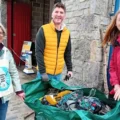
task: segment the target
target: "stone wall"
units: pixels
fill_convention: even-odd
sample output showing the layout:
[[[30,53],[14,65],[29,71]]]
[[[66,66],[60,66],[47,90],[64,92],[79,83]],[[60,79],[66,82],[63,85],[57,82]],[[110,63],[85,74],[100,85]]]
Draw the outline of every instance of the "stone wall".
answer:
[[[110,22],[110,18],[109,13],[111,13],[114,9],[114,4],[115,0],[62,0],[65,5],[66,5],[67,9],[66,18],[65,22],[71,32],[72,46],[72,52],[73,72],[73,77],[69,82],[68,80],[67,84],[74,85],[84,85],[90,87],[96,87],[100,89],[102,89],[103,83],[103,54],[101,46],[101,36],[100,31],[105,32],[106,27],[109,23]],[[32,0],[32,39],[34,42],[37,31],[41,25],[46,23],[48,22],[50,17],[49,12],[50,14],[50,0]],[[2,5],[1,9],[2,11],[1,15],[2,15],[1,19],[2,23],[6,26],[6,14],[6,3],[2,0]],[[21,2],[25,2],[30,3],[30,1],[28,0],[18,0]],[[64,75],[65,73],[67,71],[64,71]]]
[[[33,0],[32,5],[32,38],[34,42],[35,38],[35,37],[38,30],[40,26],[44,24],[49,22],[49,16],[50,2],[49,0]]]
[[[112,0],[63,0],[63,2],[66,6],[67,9],[66,18],[65,22],[71,32],[72,46],[72,52],[73,72],[73,76],[72,80],[68,81],[67,84],[74,85],[80,85],[90,87],[96,87],[100,89],[103,89],[103,56],[101,44],[101,31],[103,35],[106,28],[110,21],[110,18],[109,13],[112,12],[113,8],[114,1]]]
[[[7,2],[3,1],[1,3],[1,21],[4,26],[7,27],[7,16],[6,18],[7,10],[7,5],[5,3]]]
[[[1,22],[5,27],[7,30],[7,16],[6,18],[7,10],[7,6],[5,1],[1,1],[1,7],[0,5],[1,13],[1,17],[0,15],[1,19]],[[7,46],[7,41],[6,37],[4,41],[3,41],[6,46]]]

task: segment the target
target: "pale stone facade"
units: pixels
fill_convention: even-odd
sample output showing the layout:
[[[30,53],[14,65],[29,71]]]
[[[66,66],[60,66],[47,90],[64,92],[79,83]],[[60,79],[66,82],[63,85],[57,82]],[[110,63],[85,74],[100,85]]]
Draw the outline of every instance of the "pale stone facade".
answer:
[[[7,6],[5,1],[1,1],[1,21],[4,26],[7,27],[7,15],[6,17],[7,11]]]
[[[7,16],[6,18],[7,10],[7,6],[5,1],[0,0],[1,2],[0,11],[1,9],[0,17],[0,21],[5,27],[6,29],[7,27]],[[4,43],[7,47],[7,39],[5,37]]]
[[[109,15],[114,9],[114,1],[112,0],[62,0],[64,4],[65,4],[67,8],[66,19],[66,24],[71,32],[72,46],[72,52],[73,72],[73,76],[72,80],[68,81],[67,83],[71,85],[80,85],[90,87],[96,87],[100,89],[103,89],[103,79],[104,81],[103,74],[103,56],[101,44],[101,31],[103,35],[106,28],[110,21],[110,17]]]

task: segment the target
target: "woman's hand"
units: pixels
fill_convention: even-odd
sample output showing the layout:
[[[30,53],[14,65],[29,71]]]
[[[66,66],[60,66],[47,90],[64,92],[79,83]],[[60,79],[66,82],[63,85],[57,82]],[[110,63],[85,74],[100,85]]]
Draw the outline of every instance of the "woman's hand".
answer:
[[[18,92],[17,95],[20,99],[24,100],[25,97],[25,93],[23,92]]]
[[[114,92],[115,90],[114,99],[116,100],[120,100],[120,84],[119,86],[118,84],[114,86]]]
[[[120,87],[119,83],[118,85],[117,83],[114,87],[114,91],[118,90]]]

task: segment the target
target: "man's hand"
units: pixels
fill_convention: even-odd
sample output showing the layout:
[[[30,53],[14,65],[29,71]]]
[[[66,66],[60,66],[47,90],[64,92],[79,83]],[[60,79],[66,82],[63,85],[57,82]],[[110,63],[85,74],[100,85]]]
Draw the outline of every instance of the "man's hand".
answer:
[[[72,77],[73,75],[72,71],[68,71],[67,74],[68,76]]]
[[[72,71],[68,71],[67,74],[64,79],[66,81],[70,79],[70,77],[72,77],[73,76]]]
[[[49,80],[47,73],[43,73],[42,75],[41,73],[42,79],[42,81],[48,82]]]

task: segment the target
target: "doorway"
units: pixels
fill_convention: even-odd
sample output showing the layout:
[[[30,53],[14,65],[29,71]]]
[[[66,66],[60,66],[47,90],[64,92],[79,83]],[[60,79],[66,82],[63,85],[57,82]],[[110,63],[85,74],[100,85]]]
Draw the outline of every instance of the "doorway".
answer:
[[[32,25],[31,21],[32,11],[31,4],[21,3],[14,2],[13,4],[10,2],[8,2],[7,5],[7,28],[8,38],[7,42],[8,48],[14,51],[15,52],[12,52],[17,54],[13,54],[16,64],[18,65],[20,60],[19,57],[21,54],[22,46],[24,41],[31,41],[31,23]]]

